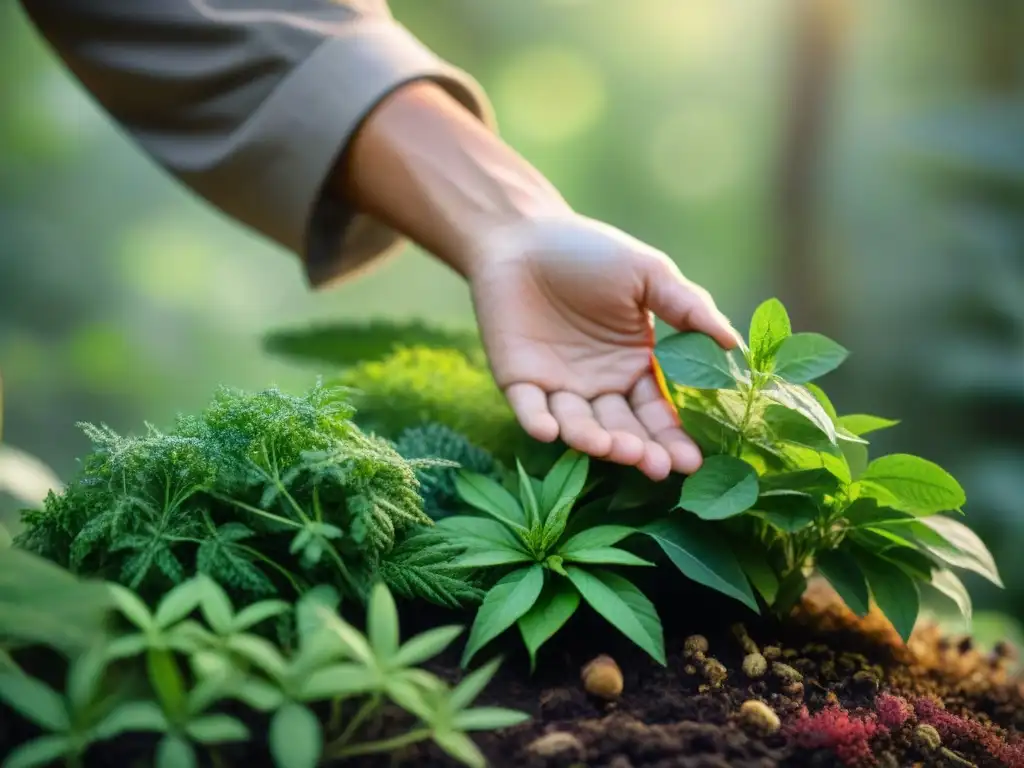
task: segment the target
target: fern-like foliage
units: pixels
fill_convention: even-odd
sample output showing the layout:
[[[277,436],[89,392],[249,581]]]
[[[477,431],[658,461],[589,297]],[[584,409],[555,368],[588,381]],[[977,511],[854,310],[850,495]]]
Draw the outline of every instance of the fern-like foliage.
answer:
[[[278,593],[295,595],[312,583],[332,583],[342,592],[362,599],[384,561],[396,573],[395,563],[407,563],[406,592],[439,596],[439,602],[450,604],[452,595],[473,593],[436,564],[415,558],[414,547],[401,540],[433,522],[424,512],[416,472],[421,462],[406,461],[386,439],[363,433],[352,420],[355,412],[346,390],[318,385],[301,397],[270,389],[255,393],[222,389],[202,414],[180,417],[168,433],[150,426],[142,437],[122,436],[105,427],[83,426],[94,445],[79,474],[63,493],[49,495],[42,510],[24,514],[26,529],[16,543],[82,574],[119,581],[151,599],[199,571],[217,580],[241,603]]]
[[[352,400],[358,410],[358,421],[365,429],[394,440],[407,428],[437,422],[464,435],[474,444],[488,450],[504,462],[511,462],[516,454],[528,454],[531,441],[518,424],[514,415],[485,365],[473,362],[457,350],[420,347],[401,348],[382,360],[365,363],[341,373],[337,383],[356,390]]]
[[[443,606],[454,607],[479,602],[483,596],[483,591],[475,586],[471,577],[464,568],[454,568],[451,564],[464,550],[464,546],[452,543],[451,538],[436,530],[426,528],[411,536],[386,556],[380,563],[379,571],[382,578],[395,593],[410,599],[425,599]]]
[[[457,500],[454,477],[459,467],[501,481],[506,473],[505,468],[488,452],[474,445],[463,435],[442,424],[432,423],[408,429],[401,433],[396,441],[396,450],[405,458],[411,460],[432,458],[450,461],[454,466],[437,465],[420,467],[416,471],[425,510],[435,521],[447,516],[454,511]]]

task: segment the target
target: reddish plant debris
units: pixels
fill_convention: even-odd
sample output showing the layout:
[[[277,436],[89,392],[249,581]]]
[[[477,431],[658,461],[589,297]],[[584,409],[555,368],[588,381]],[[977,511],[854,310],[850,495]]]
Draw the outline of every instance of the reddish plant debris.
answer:
[[[910,720],[914,717],[914,710],[904,698],[887,693],[881,693],[875,701],[875,709],[879,723],[889,731],[899,730]]]
[[[840,706],[830,705],[811,715],[806,706],[801,709],[797,718],[786,726],[786,734],[796,746],[805,749],[830,749],[846,766],[867,766],[876,764],[871,741],[883,728],[872,714],[852,714]]]
[[[1011,743],[994,727],[947,711],[938,700],[928,697],[923,697],[914,701],[914,707],[918,720],[933,726],[938,732],[946,745],[954,747],[961,742],[973,742],[981,746],[993,757],[1008,768],[1024,768],[1024,739],[1017,739]]]

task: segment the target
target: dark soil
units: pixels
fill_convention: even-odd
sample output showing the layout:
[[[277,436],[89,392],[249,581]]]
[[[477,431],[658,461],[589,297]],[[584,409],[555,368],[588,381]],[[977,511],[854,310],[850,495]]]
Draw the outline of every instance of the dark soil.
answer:
[[[943,639],[935,628],[922,627],[906,646],[878,614],[859,621],[821,587],[814,589],[785,628],[762,619],[743,623],[750,643],[769,658],[767,674],[753,680],[741,669],[745,653],[726,600],[695,610],[683,601],[674,615],[661,614],[666,625],[667,667],[660,667],[595,618],[582,613],[530,677],[522,654],[510,642],[505,665],[476,704],[513,707],[530,713],[532,721],[499,733],[479,733],[474,737],[494,766],[524,768],[583,766],[618,768],[769,768],[775,766],[1024,766],[1024,715],[1024,684],[1010,673],[1012,651],[1001,647],[987,657],[974,650],[969,640]],[[622,696],[610,703],[587,695],[581,682],[581,667],[601,652],[614,657],[624,675]],[[760,732],[739,715],[741,704],[752,699],[764,702],[777,714],[782,725],[773,733]],[[417,746],[398,756],[400,764],[426,767],[456,765],[431,746]],[[707,654],[694,658],[685,653],[686,638],[698,630],[709,641]],[[460,677],[455,654],[432,669],[452,681]],[[360,762],[367,766],[396,765],[394,757]],[[725,680],[715,682],[713,662],[724,664]],[[798,672],[797,680],[778,661]],[[387,725],[379,736],[397,732]],[[937,733],[941,745],[926,740]],[[926,723],[936,730],[917,729]]]

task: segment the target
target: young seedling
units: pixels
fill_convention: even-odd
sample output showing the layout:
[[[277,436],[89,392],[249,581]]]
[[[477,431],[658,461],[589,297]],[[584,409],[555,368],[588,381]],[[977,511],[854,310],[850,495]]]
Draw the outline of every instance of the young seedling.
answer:
[[[684,514],[725,526],[732,538],[744,573],[767,604],[783,614],[798,600],[815,569],[828,580],[855,613],[865,615],[872,599],[906,640],[920,612],[919,586],[925,583],[952,598],[969,621],[971,599],[951,568],[968,569],[1001,586],[997,568],[982,541],[960,522],[941,513],[960,512],[966,500],[962,487],[944,469],[922,458],[902,453],[870,459],[865,434],[896,425],[897,421],[863,414],[839,416],[823,390],[810,382],[838,367],[848,355],[844,348],[818,333],[793,333],[783,304],[772,298],[755,311],[746,343],[738,353],[726,353],[702,334],[680,333],[662,340],[654,353],[686,430],[697,440],[707,457],[702,467],[684,482],[678,504]]]
[[[501,485],[481,475],[465,472],[458,474],[455,485],[462,500],[488,517],[464,515],[442,519],[438,527],[467,550],[454,564],[467,569],[500,568],[508,571],[487,593],[475,619],[462,660],[465,667],[485,644],[516,624],[534,666],[538,649],[568,621],[578,608],[581,598],[661,664],[666,663],[662,627],[653,605],[628,579],[602,566],[651,566],[650,562],[616,546],[638,529],[623,525],[576,526],[574,532],[566,532],[570,516],[585,488],[589,464],[586,456],[568,450],[541,481],[530,478],[519,464],[519,497]]]

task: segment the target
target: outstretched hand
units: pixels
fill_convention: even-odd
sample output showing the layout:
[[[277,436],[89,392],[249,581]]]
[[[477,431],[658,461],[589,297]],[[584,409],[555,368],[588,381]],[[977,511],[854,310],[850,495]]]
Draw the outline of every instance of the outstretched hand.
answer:
[[[652,313],[679,331],[705,332],[727,350],[736,346],[739,337],[705,289],[687,280],[664,254],[607,225],[573,214],[545,220],[527,220],[494,232],[482,246],[470,278],[475,309],[492,372],[526,432],[540,441],[550,442],[560,437],[567,445],[595,457],[638,468],[654,480],[664,479],[672,471],[693,473],[703,460],[697,444],[681,430],[676,413],[660,392],[650,364],[655,335]]]

